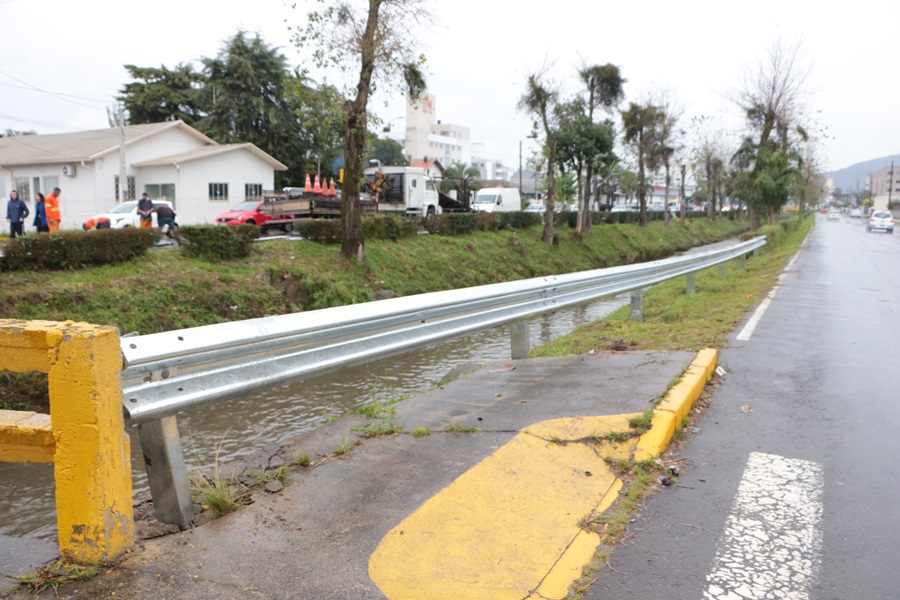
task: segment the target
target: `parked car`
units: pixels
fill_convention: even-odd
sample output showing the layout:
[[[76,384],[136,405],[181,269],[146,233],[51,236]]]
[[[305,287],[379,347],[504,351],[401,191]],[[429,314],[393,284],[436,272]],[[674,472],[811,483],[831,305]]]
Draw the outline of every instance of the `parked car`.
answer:
[[[853,208],[850,213],[850,217],[853,218],[861,218],[861,210],[858,208]]]
[[[893,234],[894,220],[890,212],[884,211],[874,211],[870,217],[867,223],[866,231],[870,232],[876,229],[883,230],[890,234]]]
[[[546,206],[543,201],[539,200],[531,200],[528,204],[524,210],[524,212],[541,213],[541,214],[545,212]]]
[[[230,225],[234,226],[245,224],[258,225],[262,227],[270,220],[269,216],[263,213],[260,209],[264,201],[251,199],[239,203],[229,210],[218,215],[215,219],[215,225]]]
[[[117,205],[109,212],[96,215],[93,218],[97,223],[101,217],[109,218],[112,229],[120,229],[130,227],[140,227],[140,219],[137,210],[138,201],[128,201]],[[153,200],[154,206],[159,205],[165,205],[174,208],[171,202],[163,200]],[[158,226],[156,213],[152,213],[152,223],[154,227]]]
[[[827,215],[827,220],[839,220],[840,218],[840,212],[836,209],[832,208],[834,209],[830,209]]]

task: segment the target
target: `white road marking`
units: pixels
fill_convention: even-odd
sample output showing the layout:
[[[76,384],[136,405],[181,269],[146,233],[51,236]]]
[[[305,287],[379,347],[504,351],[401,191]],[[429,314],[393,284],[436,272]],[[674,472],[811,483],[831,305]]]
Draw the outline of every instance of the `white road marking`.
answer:
[[[821,561],[823,498],[823,469],[818,463],[761,453],[751,453],[722,535],[711,572],[707,577],[707,588],[704,593],[704,600],[808,600],[810,589],[818,577]]]

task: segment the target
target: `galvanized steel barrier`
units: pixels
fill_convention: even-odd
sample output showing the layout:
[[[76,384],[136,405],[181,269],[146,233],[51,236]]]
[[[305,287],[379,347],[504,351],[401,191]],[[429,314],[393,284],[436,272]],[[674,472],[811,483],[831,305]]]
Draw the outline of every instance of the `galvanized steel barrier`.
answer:
[[[174,414],[190,407],[235,397],[256,389],[390,356],[480,330],[511,323],[512,358],[526,358],[530,352],[526,318],[612,295],[632,292],[632,317],[641,318],[641,290],[671,278],[686,275],[688,292],[693,293],[695,272],[756,252],[766,243],[764,235],[733,246],[645,263],[390,299],[380,301],[132,337],[121,338],[125,367],[122,374],[123,402],[127,422],[138,427],[158,520],[185,526],[192,518],[189,488]]]

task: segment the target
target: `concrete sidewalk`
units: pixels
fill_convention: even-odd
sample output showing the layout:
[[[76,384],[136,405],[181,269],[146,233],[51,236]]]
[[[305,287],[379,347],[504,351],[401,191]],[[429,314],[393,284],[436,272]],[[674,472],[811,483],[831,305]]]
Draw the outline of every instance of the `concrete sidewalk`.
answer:
[[[242,598],[289,598],[319,600],[430,598],[537,598],[540,585],[564,590],[567,572],[554,579],[549,572],[579,533],[578,521],[607,499],[614,501],[618,488],[601,476],[606,466],[599,452],[571,442],[628,428],[623,415],[645,412],[691,362],[695,353],[626,352],[523,360],[490,365],[439,388],[397,404],[393,422],[403,433],[365,440],[356,429],[374,422],[368,417],[355,414],[254,454],[241,469],[248,471],[309,455],[318,466],[296,469],[277,493],[255,488],[252,505],[195,529],[140,542],[118,566],[89,582],[68,585],[58,590],[60,598],[170,598],[175,599]],[[415,438],[410,431],[428,427],[430,435]],[[446,430],[455,424],[475,432],[451,433]],[[335,456],[336,447],[350,446],[348,453]],[[580,556],[593,549],[583,542]],[[620,415],[611,419],[594,419],[599,415]]]

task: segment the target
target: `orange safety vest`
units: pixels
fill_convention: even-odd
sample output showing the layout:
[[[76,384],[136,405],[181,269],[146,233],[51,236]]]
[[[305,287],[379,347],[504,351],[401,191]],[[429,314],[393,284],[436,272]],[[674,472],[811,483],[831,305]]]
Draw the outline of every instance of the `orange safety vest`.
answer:
[[[57,197],[52,193],[45,196],[45,210],[48,221],[49,220],[61,221],[61,216],[59,208],[59,203]]]

